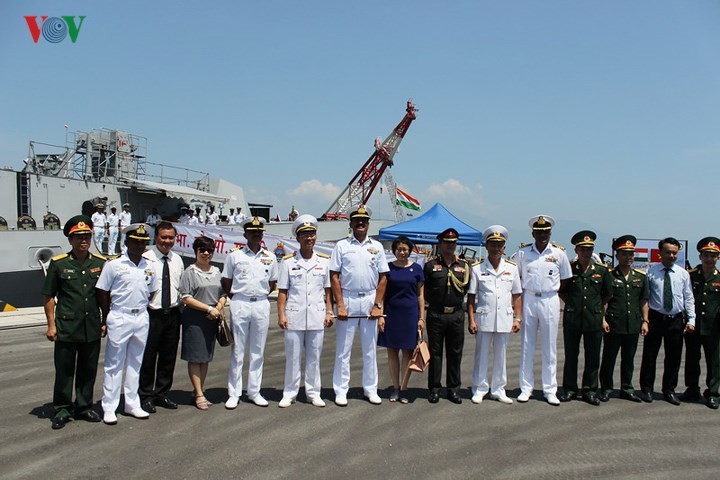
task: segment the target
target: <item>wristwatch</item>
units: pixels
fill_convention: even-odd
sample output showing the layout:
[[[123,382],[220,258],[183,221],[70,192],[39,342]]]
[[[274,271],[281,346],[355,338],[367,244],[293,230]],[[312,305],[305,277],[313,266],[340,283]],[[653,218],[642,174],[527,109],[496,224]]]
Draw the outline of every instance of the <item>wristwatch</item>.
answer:
[[[382,304],[380,303],[375,303],[374,306],[381,309],[382,308]]]

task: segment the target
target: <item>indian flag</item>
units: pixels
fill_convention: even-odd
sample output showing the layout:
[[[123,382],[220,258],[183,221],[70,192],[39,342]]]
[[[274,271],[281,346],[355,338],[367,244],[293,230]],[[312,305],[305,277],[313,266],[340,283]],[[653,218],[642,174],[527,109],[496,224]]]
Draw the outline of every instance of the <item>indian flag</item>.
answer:
[[[649,260],[649,253],[648,248],[636,248],[635,252],[634,261],[637,262],[648,262]]]
[[[406,192],[397,187],[396,190],[396,203],[399,205],[411,210],[420,210],[421,206],[420,201],[416,199]]]

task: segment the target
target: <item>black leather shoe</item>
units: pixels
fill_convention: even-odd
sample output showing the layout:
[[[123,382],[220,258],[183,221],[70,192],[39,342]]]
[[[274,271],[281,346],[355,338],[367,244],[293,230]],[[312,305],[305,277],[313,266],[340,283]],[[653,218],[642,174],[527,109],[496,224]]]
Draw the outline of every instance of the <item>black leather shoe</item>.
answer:
[[[712,409],[717,409],[720,405],[720,400],[716,397],[709,397],[707,401],[707,406]]]
[[[700,401],[702,397],[701,397],[699,389],[687,388],[679,397],[680,400],[684,402],[695,402]]]
[[[447,397],[449,401],[450,401],[455,404],[462,404],[462,400],[455,391],[448,391]]]
[[[652,392],[648,391],[641,391],[639,395],[638,394],[639,397],[643,402],[650,403],[653,401],[653,397]]]
[[[597,397],[595,393],[588,393],[583,395],[583,400],[589,404],[593,405],[594,406],[599,406],[601,402],[600,401]]]
[[[84,420],[93,423],[97,423],[101,421],[101,417],[98,413],[91,409],[82,412],[77,414],[76,413],[75,418],[79,420]]]
[[[51,428],[54,430],[62,429],[70,420],[70,418],[68,417],[55,417],[52,419],[52,423]]]
[[[667,402],[677,406],[681,404],[679,399],[675,392],[665,392],[664,394],[664,398]]]
[[[577,399],[577,394],[574,392],[571,392],[565,391],[557,397],[562,402],[569,402]]]
[[[431,392],[428,398],[428,400],[429,402],[434,404],[439,402],[440,396],[438,392]]]
[[[148,413],[156,413],[156,409],[152,400],[150,399],[149,399],[142,401],[141,408]]]
[[[630,401],[640,403],[643,401],[639,396],[634,393],[629,393],[621,390],[620,393],[620,397],[621,399],[625,399]]]
[[[597,394],[597,399],[601,401],[602,402],[608,402],[609,400],[610,391],[602,391]]]
[[[178,408],[178,404],[166,397],[161,397],[163,398],[155,399],[154,401],[154,405],[157,406],[167,409],[173,409],[173,410]]]

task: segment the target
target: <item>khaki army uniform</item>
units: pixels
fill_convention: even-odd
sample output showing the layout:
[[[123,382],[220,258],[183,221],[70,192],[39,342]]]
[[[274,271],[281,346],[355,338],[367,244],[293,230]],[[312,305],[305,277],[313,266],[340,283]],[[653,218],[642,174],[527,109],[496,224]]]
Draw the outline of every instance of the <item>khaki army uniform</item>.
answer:
[[[647,284],[645,272],[631,268],[627,278],[617,269],[612,269],[611,274],[613,298],[609,301],[606,311],[605,317],[611,332],[604,334],[604,345],[600,370],[600,384],[603,392],[613,391],[613,373],[618,352],[621,352],[621,390],[628,394],[634,394],[632,379],[634,368],[634,360],[637,348],[643,320],[641,306],[648,298]]]
[[[599,369],[602,338],[603,299],[611,295],[611,278],[608,268],[602,264],[592,263],[588,266],[587,270],[583,272],[579,262],[575,261],[571,265],[573,277],[569,279],[561,292],[565,305],[563,317],[563,329],[565,353],[565,360],[563,374],[563,387],[566,394],[578,392],[577,376],[579,349],[581,337],[583,338],[585,357],[582,385],[583,394],[596,392],[598,385],[598,373]]]
[[[57,332],[54,355],[56,373],[53,398],[53,402],[57,416],[69,417],[72,413],[78,414],[91,409],[100,348],[101,328],[101,315],[96,299],[95,286],[105,262],[103,257],[91,254],[83,263],[69,253],[54,257],[51,261],[41,293],[49,297],[58,297],[55,312],[55,324]],[[73,379],[75,380],[75,392],[76,398],[74,406],[72,401]]]

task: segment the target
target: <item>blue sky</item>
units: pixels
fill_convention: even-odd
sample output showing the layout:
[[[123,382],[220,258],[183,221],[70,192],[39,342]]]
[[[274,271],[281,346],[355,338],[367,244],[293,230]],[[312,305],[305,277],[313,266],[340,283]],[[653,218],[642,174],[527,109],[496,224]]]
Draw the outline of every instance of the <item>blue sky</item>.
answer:
[[[428,208],[437,200],[477,229],[499,222],[510,228],[511,245],[530,239],[526,220],[537,212],[552,215],[559,221],[553,237],[566,246],[572,233],[586,227],[599,232],[602,251],[608,251],[610,237],[630,232],[644,239],[672,235],[695,242],[704,235],[720,235],[715,203],[720,161],[720,1],[678,1],[371,1],[101,2],[5,0],[0,7],[0,165],[20,166],[30,139],[63,144],[65,123],[72,129],[117,128],[147,137],[149,160],[203,170],[243,186],[249,201],[274,204],[282,216],[295,204],[300,211],[320,215],[371,153],[375,136],[385,137],[404,115],[405,101],[412,97],[420,111],[395,158],[394,179]],[[86,15],[77,43],[33,43],[23,15]],[[371,203],[380,216],[390,214],[389,200],[377,194]]]

